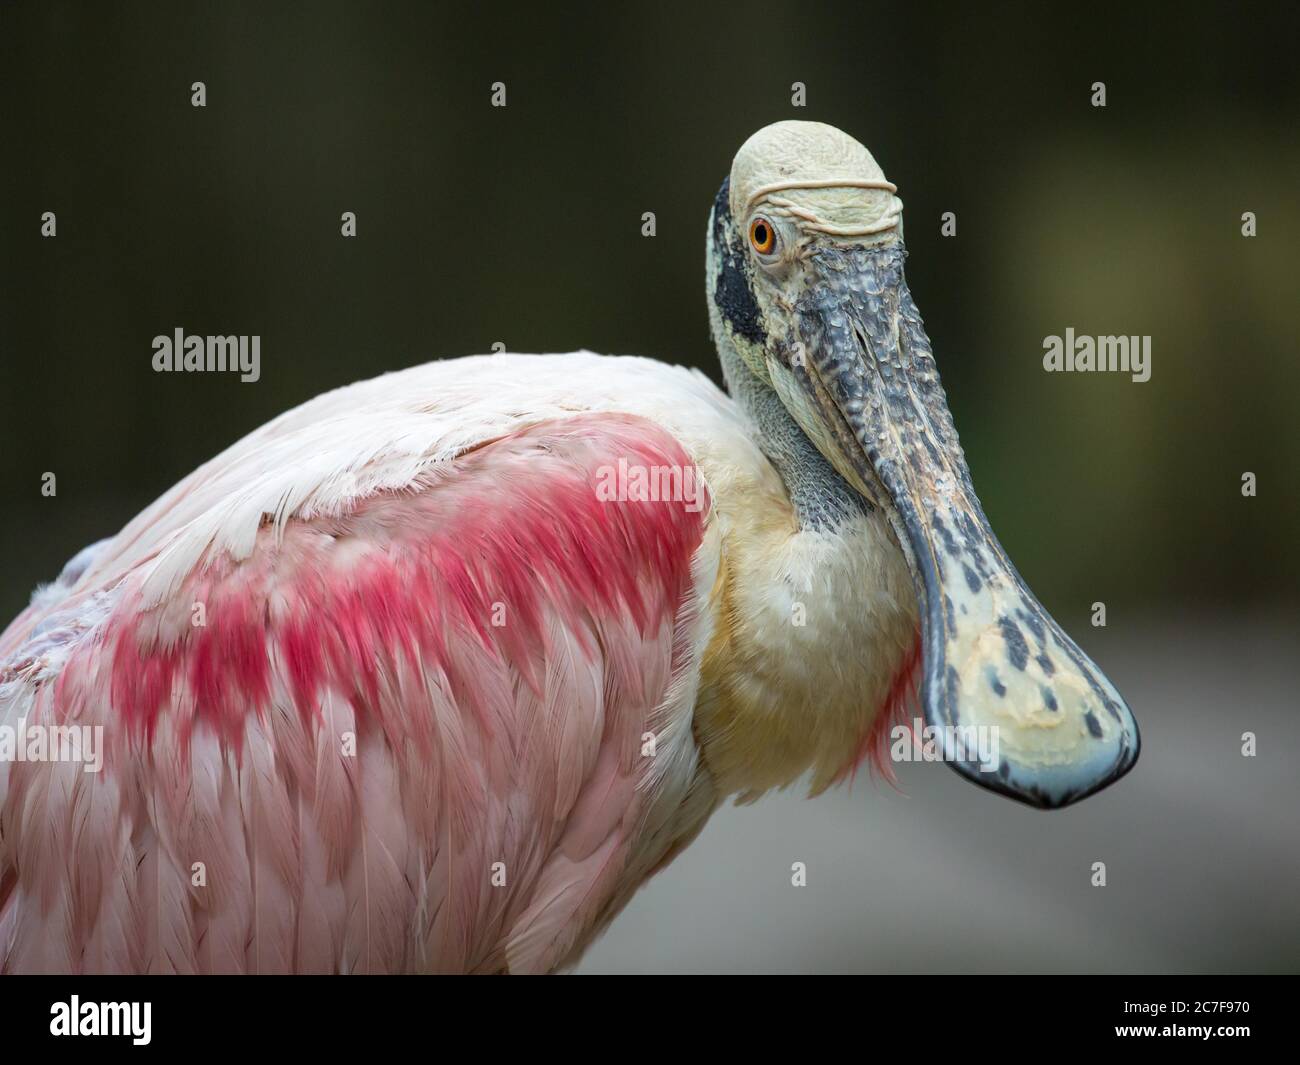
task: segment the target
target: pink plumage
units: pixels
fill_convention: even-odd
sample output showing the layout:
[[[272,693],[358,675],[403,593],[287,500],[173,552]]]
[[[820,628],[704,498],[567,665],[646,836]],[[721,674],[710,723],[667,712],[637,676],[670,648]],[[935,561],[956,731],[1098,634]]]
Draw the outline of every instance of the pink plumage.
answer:
[[[622,457],[647,466],[686,466],[691,460],[673,437],[644,418],[590,413],[520,428],[422,470],[405,487],[359,495],[334,513],[265,515],[243,557],[210,548],[159,598],[145,584],[173,535],[167,515],[220,472],[206,466],[115,542],[56,607],[26,611],[0,641],[7,667],[0,684],[24,686],[28,724],[103,725],[106,765],[97,775],[67,763],[13,763],[0,807],[0,972],[545,971],[563,962],[624,900],[630,843],[647,828],[650,768],[640,749],[686,652],[677,634],[708,512],[668,501],[601,503],[593,487],[600,469]],[[666,833],[637,860],[656,864],[676,841]]]

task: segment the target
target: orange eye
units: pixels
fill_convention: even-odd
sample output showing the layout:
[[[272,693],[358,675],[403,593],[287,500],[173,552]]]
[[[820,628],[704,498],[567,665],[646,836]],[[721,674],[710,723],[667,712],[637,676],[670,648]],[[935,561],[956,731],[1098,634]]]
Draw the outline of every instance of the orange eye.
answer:
[[[752,246],[759,254],[768,255],[774,250],[776,240],[774,227],[768,220],[760,216],[755,218],[751,223],[750,230],[750,238]]]

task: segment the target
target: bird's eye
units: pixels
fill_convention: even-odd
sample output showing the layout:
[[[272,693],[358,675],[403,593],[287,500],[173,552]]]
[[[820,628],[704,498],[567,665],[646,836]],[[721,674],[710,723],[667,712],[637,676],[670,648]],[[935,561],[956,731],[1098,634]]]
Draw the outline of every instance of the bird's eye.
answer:
[[[774,227],[767,219],[760,216],[755,218],[750,224],[750,239],[753,247],[760,255],[768,255],[772,253],[776,244],[776,236]]]

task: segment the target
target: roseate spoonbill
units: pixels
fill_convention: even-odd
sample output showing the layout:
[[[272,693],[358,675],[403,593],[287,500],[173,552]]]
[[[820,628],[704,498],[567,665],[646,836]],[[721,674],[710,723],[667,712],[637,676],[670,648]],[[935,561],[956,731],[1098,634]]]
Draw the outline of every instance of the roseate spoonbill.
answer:
[[[0,638],[0,723],[24,738],[43,728],[102,727],[102,770],[67,759],[0,762],[0,969],[7,971],[547,971],[573,962],[640,885],[687,844],[725,797],[751,798],[809,773],[814,794],[846,775],[881,737],[919,671],[923,711],[953,766],[972,781],[1039,807],[1060,807],[1109,784],[1135,763],[1139,733],[1121,695],[1033,598],[990,529],[973,489],[919,315],[903,278],[902,203],[865,147],[825,124],[783,121],[758,132],[741,147],[708,222],[707,289],[711,325],[731,399],[697,373],[636,357],[498,355],[436,362],[338,390],[282,415],[194,472],[112,538],[81,553]],[[997,763],[976,757],[970,737],[983,728],[997,735]]]

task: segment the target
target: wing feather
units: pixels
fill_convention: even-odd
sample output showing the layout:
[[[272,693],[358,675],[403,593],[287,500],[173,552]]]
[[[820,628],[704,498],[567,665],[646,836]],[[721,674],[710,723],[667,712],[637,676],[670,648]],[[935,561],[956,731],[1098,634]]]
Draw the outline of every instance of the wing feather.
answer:
[[[471,444],[448,466],[397,461],[411,441],[372,454],[406,470],[399,491],[384,471],[316,469],[291,483],[259,475],[273,489],[250,534],[237,461],[208,464],[91,557],[77,576],[0,639],[0,720],[103,728],[104,768],[96,774],[71,761],[0,766],[0,971],[337,972],[546,970],[567,961],[603,924],[677,838],[666,827],[697,776],[689,721],[704,618],[697,605],[717,566],[716,537],[701,564],[709,513],[669,502],[601,502],[592,488],[599,469],[619,459],[666,464],[690,461],[679,440],[647,419],[617,413],[570,414]],[[340,430],[329,419],[268,425],[265,441],[293,431],[299,444]],[[658,766],[641,749],[650,729],[672,736]],[[691,831],[709,809],[693,801]]]

